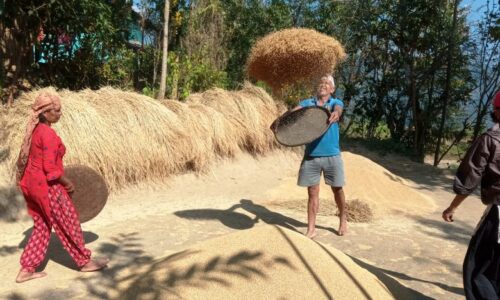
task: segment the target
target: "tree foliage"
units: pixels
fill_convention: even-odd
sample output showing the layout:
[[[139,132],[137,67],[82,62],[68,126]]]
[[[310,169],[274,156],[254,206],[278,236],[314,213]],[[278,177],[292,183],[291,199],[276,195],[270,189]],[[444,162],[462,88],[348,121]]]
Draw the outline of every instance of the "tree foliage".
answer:
[[[7,0],[0,21],[0,32],[2,39],[0,46],[0,51],[3,62],[5,84],[9,89],[9,94],[13,94],[17,87],[23,86],[23,80],[27,80],[32,85],[52,85],[75,89],[87,87],[98,87],[103,79],[101,68],[108,56],[113,55],[116,50],[124,47],[127,39],[131,7],[126,0],[106,1],[84,0],[54,0],[44,1],[22,0],[17,1]],[[39,62],[43,57],[43,63]]]
[[[451,148],[465,138],[475,138],[486,126],[491,96],[500,89],[499,46],[499,7],[496,1],[486,0],[484,13],[476,24],[467,22],[469,12],[459,0],[363,0],[341,1],[303,0],[169,0],[168,18],[164,17],[165,0],[136,0],[132,2],[124,0],[42,0],[6,0],[0,11],[1,57],[3,61],[0,82],[3,88],[3,101],[11,100],[18,90],[38,86],[53,85],[57,87],[75,89],[112,85],[141,91],[154,97],[158,93],[164,23],[168,19],[168,75],[165,80],[167,98],[184,99],[191,93],[214,87],[235,88],[248,79],[245,73],[245,64],[252,45],[268,33],[289,27],[307,27],[332,36],[342,42],[349,56],[335,75],[338,87],[337,95],[343,99],[346,106],[342,127],[344,133],[370,139],[390,139],[391,143],[410,149],[420,161],[427,154],[434,153],[436,165]],[[281,97],[291,105],[312,92],[299,86],[286,91]],[[139,28],[140,42],[131,45],[130,40],[134,26]]]

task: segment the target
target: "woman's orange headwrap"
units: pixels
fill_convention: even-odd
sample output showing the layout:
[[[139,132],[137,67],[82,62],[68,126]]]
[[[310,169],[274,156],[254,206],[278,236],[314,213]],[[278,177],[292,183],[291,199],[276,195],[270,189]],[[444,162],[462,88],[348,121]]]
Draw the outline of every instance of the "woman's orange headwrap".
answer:
[[[37,96],[32,107],[32,111],[29,117],[23,141],[17,162],[17,166],[16,179],[18,184],[24,174],[28,159],[30,148],[31,146],[32,134],[35,128],[39,122],[39,115],[42,113],[58,107],[61,105],[60,98],[57,96],[44,92]]]

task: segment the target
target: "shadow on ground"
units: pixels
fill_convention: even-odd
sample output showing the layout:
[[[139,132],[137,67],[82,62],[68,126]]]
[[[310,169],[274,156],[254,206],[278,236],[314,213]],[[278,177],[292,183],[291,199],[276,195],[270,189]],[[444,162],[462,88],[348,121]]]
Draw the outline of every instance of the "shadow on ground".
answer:
[[[176,253],[156,261],[142,250],[142,244],[137,231],[126,234],[121,234],[113,238],[111,243],[103,243],[96,252],[111,259],[109,267],[89,278],[78,279],[86,286],[88,298],[105,299],[150,299],[183,298],[179,291],[185,288],[204,288],[211,284],[217,284],[223,287],[231,286],[231,278],[235,276],[249,280],[255,277],[266,278],[266,270],[277,265],[282,265],[293,268],[286,259],[280,256],[271,257],[259,251],[241,251],[234,253],[215,255],[206,261],[191,263],[180,267],[176,264],[184,260],[190,260],[192,256],[197,254],[199,250],[187,250]]]
[[[442,289],[458,295],[464,295],[463,289],[460,287],[454,287],[438,282],[434,282],[411,277],[405,274],[399,272],[388,270],[371,265],[356,258],[351,256],[349,256],[353,261],[363,268],[375,275],[380,281],[384,283],[394,296],[397,299],[413,300],[434,299],[430,297],[426,296],[419,292],[404,286],[394,279],[395,278],[407,281],[416,281],[437,286]]]
[[[250,281],[253,277],[266,278],[266,270],[275,267],[276,263],[292,268],[287,259],[283,257],[269,257],[264,253],[257,251],[240,251],[236,253],[225,255],[217,255],[202,263],[196,262],[180,269],[171,265],[177,261],[184,259],[188,259],[197,252],[188,250],[172,255],[153,264],[144,271],[141,275],[136,277],[126,289],[119,294],[118,298],[123,299],[136,299],[146,295],[152,299],[161,299],[169,295],[182,298],[178,291],[183,288],[191,288],[203,289],[208,287],[208,284],[216,284],[224,288],[228,288],[232,286],[232,277],[239,277]]]
[[[421,230],[420,230],[423,234],[434,237],[444,240],[449,241],[454,241],[464,245],[468,245],[472,234],[474,230],[473,226],[469,225],[469,223],[462,220],[455,220],[451,223],[445,222],[441,219],[426,218],[422,216],[416,215],[407,215],[407,217],[413,220],[422,225]]]
[[[276,225],[298,232],[297,228],[303,228],[307,227],[307,224],[277,212],[273,211],[262,205],[256,204],[251,200],[245,199],[241,199],[239,203],[232,206],[226,210],[214,209],[201,209],[177,211],[174,214],[179,217],[194,220],[219,220],[221,223],[230,228],[240,230],[252,228],[257,223],[261,221],[270,225]],[[330,227],[316,226],[316,228],[327,230],[335,234],[339,234],[336,230]],[[253,215],[253,218],[243,213],[236,212],[237,209],[241,209]]]
[[[22,195],[15,186],[9,187],[0,187],[0,221],[10,222],[14,222],[20,220],[23,216],[22,211],[24,213],[26,205],[24,199]],[[28,218],[27,213],[24,217]]]
[[[69,299],[73,298],[90,299],[110,299],[121,292],[117,286],[126,279],[127,270],[134,270],[139,267],[152,262],[153,258],[145,254],[138,232],[131,232],[129,233],[123,233],[111,238],[109,242],[101,243],[97,249],[93,248],[93,257],[109,257],[111,260],[107,268],[98,272],[93,273],[89,273],[85,276],[79,276],[76,280],[84,284],[85,290],[64,288],[64,290],[52,288],[48,288],[34,296],[26,296],[17,291],[3,296],[10,300],[45,299]],[[53,233],[48,252],[48,258],[70,268],[74,268],[74,264],[69,256],[62,247]],[[84,232],[84,236],[87,243],[97,240],[98,236],[90,232]],[[22,248],[26,243],[31,230],[25,232],[26,239],[20,245]]]
[[[39,271],[44,270],[49,260],[53,261],[59,264],[77,271],[78,269],[71,257],[63,247],[62,244],[55,233],[52,232],[47,251],[47,255],[44,261],[37,270]],[[5,251],[7,254],[11,254],[20,249],[24,249],[28,242],[32,232],[33,228],[31,228],[23,232],[24,237],[18,246],[12,249],[14,247],[10,247]],[[84,238],[86,245],[98,240],[99,236],[92,232],[87,231],[83,231]],[[0,248],[0,254],[2,251]]]
[[[453,182],[452,177],[455,174],[449,170],[440,169],[427,164],[417,162],[397,154],[383,154],[367,149],[365,145],[358,141],[349,139],[342,143],[343,151],[347,151],[356,154],[361,155],[373,161],[382,166],[397,176],[410,180],[420,185],[419,189],[426,189],[432,191],[439,188],[451,191],[451,186]],[[397,181],[397,178],[395,178],[389,174],[385,174],[393,180]]]

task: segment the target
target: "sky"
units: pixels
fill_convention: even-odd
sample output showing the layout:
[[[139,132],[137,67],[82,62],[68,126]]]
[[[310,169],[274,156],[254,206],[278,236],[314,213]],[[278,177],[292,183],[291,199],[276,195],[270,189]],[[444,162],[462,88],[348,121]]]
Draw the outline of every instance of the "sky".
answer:
[[[476,22],[482,17],[482,13],[484,12],[486,4],[488,0],[462,0],[460,6],[461,7],[469,7],[470,11],[468,18],[468,21],[472,23]],[[137,4],[141,1],[139,0],[133,0],[133,6],[134,10],[138,11]],[[490,4],[491,3],[499,0],[490,0]],[[328,0],[323,0],[326,1],[330,1]]]
[[[487,0],[462,0],[460,6],[461,8],[468,7],[470,10],[470,14],[469,12],[468,20],[470,23],[474,23],[478,21],[483,15],[483,14],[486,9]],[[490,0],[490,4],[491,3],[498,0]],[[498,10],[498,5],[497,8]]]

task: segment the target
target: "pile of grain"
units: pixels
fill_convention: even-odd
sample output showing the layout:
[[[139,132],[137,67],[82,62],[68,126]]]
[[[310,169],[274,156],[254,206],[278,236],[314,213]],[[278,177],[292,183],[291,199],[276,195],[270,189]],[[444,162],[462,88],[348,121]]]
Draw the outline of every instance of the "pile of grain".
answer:
[[[161,299],[166,298],[199,299],[394,299],[385,286],[373,275],[353,262],[349,257],[337,250],[317,243],[298,233],[276,226],[264,225],[248,230],[242,231],[206,241],[135,270],[119,284],[111,297],[119,299]]]

